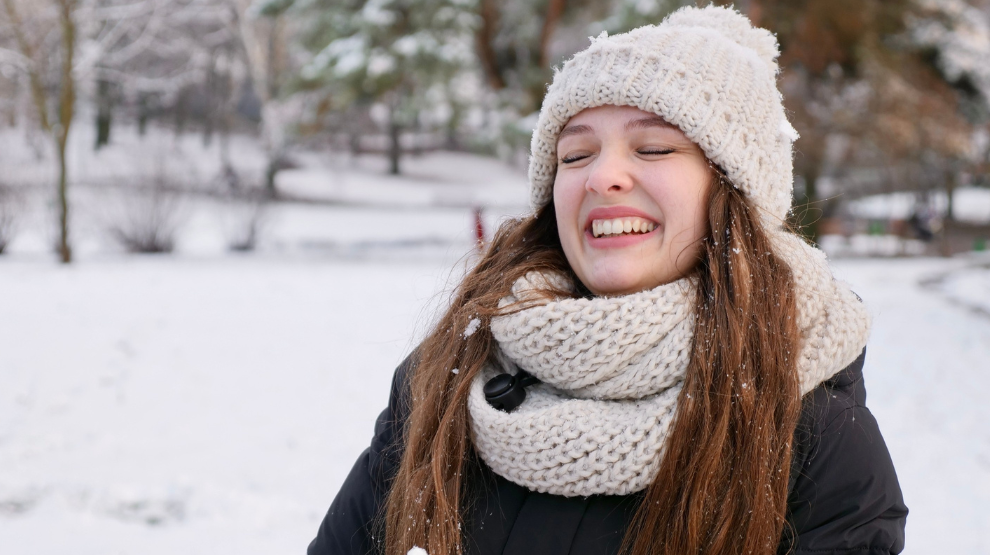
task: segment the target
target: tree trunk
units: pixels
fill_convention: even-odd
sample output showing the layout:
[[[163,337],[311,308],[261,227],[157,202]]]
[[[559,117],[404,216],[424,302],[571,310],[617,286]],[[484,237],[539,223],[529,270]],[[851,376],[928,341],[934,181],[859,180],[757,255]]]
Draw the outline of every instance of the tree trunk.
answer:
[[[393,175],[400,175],[400,159],[401,155],[400,134],[400,127],[395,121],[391,121],[389,125],[389,146],[388,153],[390,166],[389,173]]]
[[[499,15],[495,0],[480,0],[478,11],[480,22],[475,34],[475,42],[476,50],[481,67],[490,87],[496,91],[506,88],[506,82],[500,71],[492,43],[497,31]]]
[[[393,107],[390,112],[389,123],[389,143],[388,152],[390,167],[389,172],[392,176],[400,174],[400,168],[401,146],[400,141],[401,129],[397,120],[396,109]]]
[[[77,0],[57,0],[56,4],[61,35],[60,44],[61,49],[57,104],[54,116],[49,112],[48,91],[45,86],[38,68],[37,53],[22,31],[22,21],[13,0],[2,0],[4,9],[11,23],[10,27],[21,55],[36,63],[28,66],[29,88],[42,130],[53,139],[59,166],[57,193],[59,208],[59,243],[57,247],[61,262],[71,263],[72,255],[68,233],[69,211],[67,187],[68,183],[66,151],[70,128],[74,117],[75,83],[72,73],[74,61],[76,33],[76,24],[73,18]]]
[[[68,172],[66,154],[67,141],[60,139],[56,144],[59,166],[58,190],[57,190],[59,214],[59,237],[58,252],[61,262],[67,264],[72,261],[72,252],[69,239],[69,209],[67,188],[68,180]]]
[[[956,176],[955,172],[947,171],[944,178],[944,184],[947,200],[945,219],[946,222],[955,222],[954,198],[954,194],[956,186]]]
[[[267,196],[273,199],[277,197],[277,190],[275,182],[275,177],[279,169],[279,159],[274,157],[270,157],[266,167],[265,178],[265,188]]]
[[[818,223],[821,217],[821,211],[815,204],[817,200],[817,181],[820,172],[818,164],[806,166],[801,175],[805,185],[804,195],[795,195],[791,222],[806,239],[816,244],[818,240]]]
[[[230,72],[216,73],[217,86],[216,90],[217,94],[216,125],[216,130],[218,138],[218,147],[221,166],[224,173],[228,178],[229,184],[235,187],[239,185],[236,179],[236,173],[233,167],[230,154],[230,140],[232,103],[235,89]]]
[[[278,58],[279,46],[282,41],[282,32],[281,17],[269,18],[268,38],[266,48],[266,64],[264,76],[264,93],[262,97],[262,124],[267,160],[265,178],[265,189],[269,198],[277,198],[277,193],[275,177],[280,168],[283,153],[282,149],[281,130],[274,127],[281,124],[281,118],[272,118],[272,109],[266,109],[278,99],[278,88],[280,77]]]
[[[206,76],[205,98],[206,112],[204,120],[203,137],[203,145],[205,149],[211,145],[216,122],[215,117],[218,105],[217,99],[218,93],[218,78],[216,68],[216,54],[214,53],[209,66]]]
[[[458,136],[458,130],[462,116],[462,110],[459,104],[452,102],[452,112],[450,117],[445,126],[445,149],[452,151],[457,151],[462,150]]]
[[[109,144],[112,121],[112,106],[113,102],[111,88],[112,84],[104,79],[100,79],[97,84],[97,94],[96,133],[95,149],[98,150],[102,147]]]
[[[541,30],[539,41],[539,56],[538,63],[540,68],[549,68],[550,64],[549,55],[549,43],[553,33],[566,7],[567,0],[549,0],[549,2]],[[542,98],[538,100],[542,101]]]
[[[232,170],[232,164],[230,154],[230,120],[226,102],[222,102],[217,117],[217,121],[218,147],[221,165],[224,171]]]
[[[67,187],[68,182],[66,152],[70,129],[74,117],[75,89],[73,70],[76,33],[76,26],[73,16],[75,0],[60,0],[63,53],[59,101],[57,140],[59,163],[59,182],[58,186],[59,208],[60,238],[59,252],[62,263],[71,263],[72,253],[69,241],[69,211]]]
[[[97,112],[96,117],[96,130],[95,151],[109,144],[112,121],[112,116],[110,110],[102,107],[100,107]]]
[[[146,93],[139,93],[138,98],[138,128],[139,136],[145,136],[147,129],[147,125],[149,118],[149,114],[148,99]]]
[[[731,6],[734,4],[736,8],[746,15],[750,20],[754,26],[762,26],[762,18],[763,10],[760,0],[737,0],[736,2],[721,0],[715,4],[726,6]]]
[[[555,29],[561,18],[566,8],[567,0],[549,0],[542,24],[538,43],[536,47],[536,55],[532,60],[536,65],[537,71],[529,79],[526,87],[531,105],[524,107],[525,113],[540,109],[546,93],[547,83],[552,79],[552,73],[550,67],[551,62],[549,52],[550,41]]]
[[[185,130],[186,123],[188,116],[188,89],[183,88],[177,95],[175,100],[173,109],[175,132],[177,136],[181,136]]]

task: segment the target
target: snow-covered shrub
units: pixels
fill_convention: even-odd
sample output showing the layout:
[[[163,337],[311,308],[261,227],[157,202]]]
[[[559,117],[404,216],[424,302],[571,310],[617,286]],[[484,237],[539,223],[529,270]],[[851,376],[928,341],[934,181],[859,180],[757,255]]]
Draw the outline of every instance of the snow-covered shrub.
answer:
[[[174,249],[176,235],[181,222],[182,188],[181,181],[160,170],[144,182],[116,188],[116,192],[119,196],[107,217],[106,228],[111,237],[128,251],[136,253],[168,253]]]
[[[263,184],[244,178],[231,166],[227,166],[211,183],[212,193],[221,199],[222,205],[219,214],[223,232],[228,250],[238,252],[252,251],[256,247],[265,219],[269,202],[272,197],[271,192]],[[281,164],[279,160],[274,164]],[[292,167],[287,163],[286,167]]]
[[[268,198],[261,194],[250,194],[227,198],[226,203],[223,226],[228,249],[232,251],[245,252],[254,250],[265,224],[268,205]]]

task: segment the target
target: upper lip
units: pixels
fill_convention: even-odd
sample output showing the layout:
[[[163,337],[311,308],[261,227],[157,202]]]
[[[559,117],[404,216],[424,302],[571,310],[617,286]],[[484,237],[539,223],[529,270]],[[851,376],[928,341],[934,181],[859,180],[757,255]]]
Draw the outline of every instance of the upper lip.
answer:
[[[591,210],[588,215],[586,220],[585,229],[590,229],[594,220],[603,220],[627,217],[638,217],[649,221],[655,224],[659,224],[655,218],[638,209],[626,206],[610,206],[608,207],[599,207]]]

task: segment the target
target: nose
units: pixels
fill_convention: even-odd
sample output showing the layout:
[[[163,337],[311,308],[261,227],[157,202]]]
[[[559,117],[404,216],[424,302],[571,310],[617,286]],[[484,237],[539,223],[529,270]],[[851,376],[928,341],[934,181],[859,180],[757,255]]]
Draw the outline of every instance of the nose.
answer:
[[[632,188],[634,181],[629,162],[621,153],[604,149],[593,163],[585,185],[587,190],[603,196],[609,196],[626,192]]]

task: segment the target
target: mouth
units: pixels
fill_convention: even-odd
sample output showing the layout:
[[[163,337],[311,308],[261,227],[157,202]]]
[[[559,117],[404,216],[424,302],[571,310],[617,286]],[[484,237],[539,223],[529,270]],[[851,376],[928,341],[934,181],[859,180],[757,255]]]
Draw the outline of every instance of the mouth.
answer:
[[[594,238],[620,237],[628,235],[644,235],[652,231],[657,228],[657,223],[651,220],[637,216],[628,216],[630,217],[612,218],[597,218],[592,220],[588,225],[588,231]]]
[[[590,228],[592,236],[596,238],[607,237],[617,237],[629,235],[641,235],[651,232],[656,228],[657,224],[653,221],[638,217],[625,217],[623,218],[597,219],[592,220]]]

